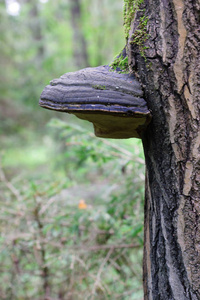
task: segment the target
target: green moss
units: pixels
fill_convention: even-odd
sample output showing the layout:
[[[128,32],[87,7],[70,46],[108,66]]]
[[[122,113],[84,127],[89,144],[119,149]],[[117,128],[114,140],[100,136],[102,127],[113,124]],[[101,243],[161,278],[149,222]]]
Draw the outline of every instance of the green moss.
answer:
[[[124,0],[124,10],[123,14],[124,16],[124,20],[125,36],[127,40],[128,38],[132,20],[133,20],[136,12],[139,9],[140,5],[145,1],[143,0]]]
[[[122,53],[118,55],[110,65],[112,71],[113,70],[118,71],[120,73],[129,73],[128,58],[127,56],[124,57]]]
[[[94,89],[101,90],[105,90],[107,88],[105,86],[99,85],[94,85],[92,86]]]
[[[135,44],[139,46],[140,53],[145,59],[145,54],[144,50],[147,48],[143,45],[148,37],[147,30],[147,26],[148,18],[145,14],[145,10],[140,8],[144,0],[124,0],[124,20],[125,36],[128,41],[129,36],[129,32],[131,27],[131,22],[134,20],[136,12],[139,11],[141,16],[139,19],[139,24],[137,28],[134,32],[131,38],[131,43]],[[113,62],[110,65],[111,69],[109,70],[113,71],[116,71],[122,73],[129,73],[128,56],[124,55],[122,50],[122,52],[118,55],[117,55]]]
[[[147,26],[148,18],[145,14],[145,9],[141,10],[140,7],[144,0],[124,0],[124,24],[126,40],[127,38],[128,40],[131,23],[134,19],[136,13],[139,9],[141,13],[142,11],[142,15],[139,20],[139,24],[137,28],[134,32],[131,38],[131,43],[139,46],[140,53],[144,58],[145,56],[145,52],[143,51],[147,48],[144,45],[144,44],[148,37],[147,30]]]
[[[144,44],[148,37],[147,28],[147,24],[148,20],[149,20],[147,16],[143,15],[140,19],[139,24],[137,28],[134,32],[132,36],[132,40],[131,43],[139,46],[140,53],[145,59],[145,52],[144,50],[148,48],[144,46]],[[143,10],[144,12],[145,14],[145,10]]]

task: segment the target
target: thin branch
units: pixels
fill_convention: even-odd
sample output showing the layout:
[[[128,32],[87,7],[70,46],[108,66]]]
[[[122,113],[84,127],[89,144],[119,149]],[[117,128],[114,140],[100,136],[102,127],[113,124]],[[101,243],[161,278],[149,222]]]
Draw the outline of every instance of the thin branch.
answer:
[[[97,251],[113,249],[113,250],[118,249],[122,249],[141,248],[141,245],[139,244],[118,244],[120,245],[114,244],[109,244],[107,245],[102,245],[86,246],[85,245],[69,247],[66,246],[66,250],[73,251],[77,251],[81,253],[84,252],[88,252]],[[50,244],[53,246],[60,248],[61,244],[60,243],[56,243],[52,241],[47,240],[43,240],[44,243]],[[63,247],[63,244],[62,245]]]
[[[139,289],[132,289],[134,290],[130,290],[125,292],[124,293],[115,295],[115,299],[122,299],[126,296],[128,296],[141,290]],[[141,299],[143,299],[142,297]]]
[[[114,250],[115,249],[111,248],[110,249],[107,254],[101,265],[97,274],[96,280],[92,290],[92,296],[91,300],[93,300],[95,295],[96,289],[98,287],[102,289],[101,280],[101,275],[105,266],[109,259],[111,255]]]
[[[12,183],[8,181],[2,168],[1,159],[0,162],[0,181],[2,181],[6,186],[19,201],[21,200],[20,194],[18,190],[16,189]]]
[[[104,139],[103,138],[102,143],[103,143],[113,148],[114,149],[115,149],[123,154],[127,157],[127,155],[129,159],[132,159],[133,157],[133,153],[119,146],[112,143],[111,142]],[[142,164],[146,164],[145,163],[144,159],[138,157],[134,157],[134,160]]]
[[[45,300],[49,299],[50,289],[49,278],[50,274],[49,269],[46,263],[46,250],[42,241],[40,245],[40,246],[42,265],[41,267],[42,269],[43,287],[45,295]],[[35,221],[36,221],[38,226],[39,234],[41,240],[44,240],[44,236],[42,232],[43,228],[43,223],[41,222],[39,214],[40,207],[39,205],[35,207],[34,213]]]
[[[86,252],[91,251],[108,250],[120,249],[129,248],[141,248],[141,245],[137,244],[122,244],[118,245],[97,245],[89,247],[83,247],[85,246],[79,247],[72,247],[71,250],[80,250],[80,252]]]

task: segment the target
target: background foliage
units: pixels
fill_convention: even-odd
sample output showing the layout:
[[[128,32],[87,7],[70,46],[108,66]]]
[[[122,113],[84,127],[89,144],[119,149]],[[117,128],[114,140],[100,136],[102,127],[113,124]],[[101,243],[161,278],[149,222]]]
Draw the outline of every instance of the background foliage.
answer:
[[[91,125],[67,115],[43,110],[38,105],[39,95],[44,87],[51,79],[78,68],[110,63],[115,55],[120,52],[124,44],[123,22],[122,18],[123,4],[121,0],[62,0],[54,1],[18,0],[9,0],[0,3],[0,65],[0,120],[1,124],[0,131],[1,144],[0,155],[0,198],[1,208],[0,225],[1,229],[0,246],[0,298],[9,300],[40,299],[142,299],[142,266],[144,161],[140,141],[134,139],[117,141],[97,138],[93,136]]]

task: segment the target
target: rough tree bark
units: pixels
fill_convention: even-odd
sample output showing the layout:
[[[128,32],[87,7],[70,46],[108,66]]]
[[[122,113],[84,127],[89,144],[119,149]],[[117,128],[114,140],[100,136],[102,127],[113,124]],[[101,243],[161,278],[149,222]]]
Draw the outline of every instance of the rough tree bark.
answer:
[[[129,61],[132,68],[136,70],[143,85],[146,100],[154,118],[143,138],[143,142],[147,168],[146,177],[144,271],[144,299],[175,299],[179,300],[190,299],[200,299],[200,89],[200,16],[199,12],[200,4],[193,0],[145,0],[132,19],[131,28],[129,33],[128,48]],[[146,30],[149,35],[144,44],[148,49],[142,48],[135,38],[141,28],[142,17],[145,13],[148,19]]]

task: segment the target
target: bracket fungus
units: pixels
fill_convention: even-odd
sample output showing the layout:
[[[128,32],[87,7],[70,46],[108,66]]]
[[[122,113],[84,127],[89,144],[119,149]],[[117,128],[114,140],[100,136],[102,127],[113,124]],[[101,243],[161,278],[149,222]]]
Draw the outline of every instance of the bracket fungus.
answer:
[[[124,74],[114,70],[109,65],[91,68],[87,68],[74,72],[66,73],[58,79],[51,80],[50,85],[45,87],[41,95],[39,104],[42,108],[75,114],[78,118],[92,122],[94,126],[95,135],[99,137],[108,138],[114,138],[118,139],[135,137],[140,139],[143,132],[151,120],[151,115],[147,107],[146,102],[143,98],[143,94],[140,83],[133,74]]]

